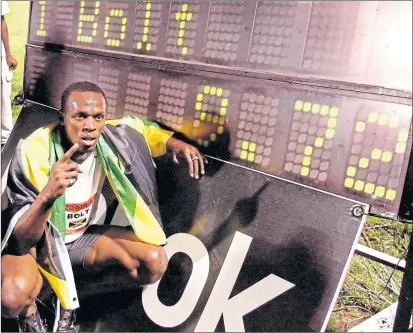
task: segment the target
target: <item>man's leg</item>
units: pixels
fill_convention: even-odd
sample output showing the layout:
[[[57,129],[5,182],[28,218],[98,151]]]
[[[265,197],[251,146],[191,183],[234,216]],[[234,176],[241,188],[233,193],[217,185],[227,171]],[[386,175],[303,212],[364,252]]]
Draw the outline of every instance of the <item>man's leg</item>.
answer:
[[[69,254],[75,273],[78,290],[82,296],[111,291],[134,288],[156,282],[161,278],[167,267],[168,260],[165,252],[162,247],[139,242],[131,228],[112,226],[103,226],[95,225],[88,228],[80,238],[68,246]],[[56,332],[75,332],[74,323],[75,319],[74,311],[61,308]],[[103,274],[95,274],[103,271],[108,270]]]
[[[160,279],[166,270],[168,261],[165,251],[162,247],[148,244],[138,241],[133,230],[128,228],[112,226],[101,235],[92,245],[85,256],[84,263],[85,269],[91,272],[101,271],[110,266],[121,266],[131,278],[140,285],[145,285],[154,283]]]
[[[37,264],[33,257],[29,254],[22,256],[6,255],[2,256],[1,271],[2,280],[1,283],[2,291],[1,289],[2,316],[10,318],[15,318],[20,314],[26,316],[32,315],[36,310],[35,305],[35,301],[43,285],[43,280],[38,269]]]
[[[9,69],[5,57],[2,57],[2,63],[1,94],[2,103],[1,104],[1,144],[2,146],[6,143],[8,139],[13,126],[12,121],[11,95],[12,89],[11,81],[13,74]]]

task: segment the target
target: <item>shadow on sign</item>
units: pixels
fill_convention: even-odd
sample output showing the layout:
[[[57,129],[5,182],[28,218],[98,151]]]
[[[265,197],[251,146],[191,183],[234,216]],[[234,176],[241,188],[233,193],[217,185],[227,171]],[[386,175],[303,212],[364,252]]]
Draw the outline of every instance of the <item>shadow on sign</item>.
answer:
[[[278,190],[276,185],[266,180],[256,185],[256,189],[252,195],[239,195],[230,208],[225,218],[213,198],[209,209],[202,209],[202,213],[196,220],[199,225],[191,225],[198,213],[201,197],[200,184],[190,179],[185,168],[177,167],[168,181],[164,179],[162,185],[170,189],[168,205],[163,198],[163,209],[168,208],[164,223],[169,235],[181,232],[188,232],[199,238],[208,250],[210,264],[208,280],[194,309],[181,325],[171,328],[157,326],[145,313],[138,288],[109,294],[109,284],[120,286],[120,281],[115,280],[98,283],[94,286],[85,283],[83,290],[99,292],[105,290],[107,294],[85,297],[85,292],[80,292],[81,308],[78,318],[81,330],[126,331],[193,331],[204,311],[237,231],[254,236],[234,286],[230,285],[231,291],[230,298],[241,293],[270,275],[275,275],[295,285],[292,289],[276,297],[269,302],[243,316],[246,331],[314,331],[324,319],[315,314],[326,292],[326,276],[322,273],[323,267],[318,261],[317,250],[310,244],[326,245],[319,233],[310,227],[301,226],[299,230],[280,243],[272,243],[252,229],[261,227],[259,215],[269,206],[262,202],[263,198],[273,197],[273,192]],[[193,270],[193,264],[186,253],[178,253],[171,258],[167,272],[159,284],[157,294],[160,302],[167,306],[171,307],[179,303]],[[216,331],[226,331],[222,318],[218,322]],[[277,212],[280,207],[273,206],[270,211]],[[173,185],[175,177],[183,182]],[[273,227],[276,231],[278,222],[274,220]],[[284,223],[293,223],[293,219],[284,220]],[[206,178],[204,186],[212,185]],[[274,229],[266,232],[274,233]],[[180,226],[176,221],[183,222]]]

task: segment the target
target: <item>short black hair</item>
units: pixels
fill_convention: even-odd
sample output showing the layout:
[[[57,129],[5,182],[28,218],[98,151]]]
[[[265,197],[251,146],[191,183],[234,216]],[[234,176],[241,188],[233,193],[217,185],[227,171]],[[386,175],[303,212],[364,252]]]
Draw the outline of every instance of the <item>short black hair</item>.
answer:
[[[72,84],[67,87],[62,94],[61,101],[61,113],[63,114],[66,103],[69,96],[72,92],[94,92],[102,94],[105,100],[106,105],[108,105],[108,103],[106,95],[104,91],[97,85],[91,82],[85,81],[81,81]]]

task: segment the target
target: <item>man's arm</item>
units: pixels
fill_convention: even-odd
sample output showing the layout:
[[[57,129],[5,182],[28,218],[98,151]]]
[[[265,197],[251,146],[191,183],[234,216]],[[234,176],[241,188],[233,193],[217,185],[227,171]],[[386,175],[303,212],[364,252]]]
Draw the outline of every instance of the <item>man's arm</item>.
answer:
[[[61,159],[54,164],[50,174],[49,181],[28,209],[18,221],[14,229],[13,234],[19,253],[24,254],[28,253],[31,248],[35,246],[42,237],[50,211],[54,203],[65,191],[70,185],[70,179],[77,177],[79,171],[78,164],[70,161],[71,156],[76,152],[79,144],[75,144],[65,153]]]
[[[128,116],[121,119],[121,123],[126,124],[143,134],[148,144],[153,157],[158,157],[164,155],[168,149],[173,152],[173,161],[177,164],[179,164],[178,157],[183,157],[188,163],[190,176],[199,179],[201,174],[205,174],[205,166],[206,160],[198,150],[198,149],[191,145],[172,137],[173,132],[165,130],[155,123],[147,120],[143,120],[136,116]],[[120,121],[112,121],[108,120],[106,124],[112,124],[116,126]]]
[[[23,255],[28,253],[30,249],[34,247],[40,239],[42,237],[51,208],[53,204],[48,200],[46,195],[42,191],[28,209],[19,220],[14,229],[13,233],[13,237],[17,246],[18,252]]]
[[[17,66],[17,62],[15,58],[11,55],[11,52],[9,42],[9,37],[7,24],[5,19],[3,15],[1,17],[1,36],[4,46],[6,54],[6,61],[8,65],[10,70],[14,70]]]
[[[162,129],[155,123],[148,121],[144,121],[145,127],[145,137],[151,149],[151,154],[155,157],[162,155],[167,149],[173,152],[173,163],[179,164],[178,157],[182,157],[188,162],[190,176],[199,180],[201,174],[205,174],[205,166],[206,160],[198,150],[197,148],[173,137],[173,132]]]

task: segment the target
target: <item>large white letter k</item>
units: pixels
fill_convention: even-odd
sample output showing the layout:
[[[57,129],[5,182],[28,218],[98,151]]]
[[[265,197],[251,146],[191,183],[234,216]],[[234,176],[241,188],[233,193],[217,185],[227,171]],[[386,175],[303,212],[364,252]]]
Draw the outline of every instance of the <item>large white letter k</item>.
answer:
[[[221,270],[206,306],[195,329],[195,332],[210,332],[215,330],[222,314],[224,318],[225,330],[233,332],[245,332],[243,316],[249,313],[292,288],[294,284],[272,274],[263,279],[230,299],[229,298],[238,276],[248,251],[252,238],[237,231],[233,240]]]

